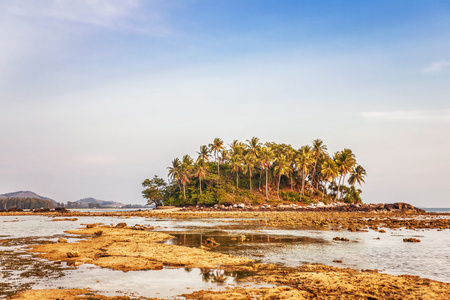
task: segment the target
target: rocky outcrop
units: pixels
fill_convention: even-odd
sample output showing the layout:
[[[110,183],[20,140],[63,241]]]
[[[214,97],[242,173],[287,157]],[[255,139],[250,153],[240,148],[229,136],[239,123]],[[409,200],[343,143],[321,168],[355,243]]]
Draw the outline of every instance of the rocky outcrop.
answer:
[[[384,204],[350,204],[339,202],[335,202],[327,204],[320,202],[317,204],[306,205],[302,204],[281,204],[276,206],[268,204],[258,205],[254,206],[241,203],[227,206],[217,204],[212,207],[203,206],[199,205],[195,206],[190,206],[182,208],[183,211],[312,211],[335,212],[378,212],[383,213],[392,212],[415,213],[426,213],[425,210],[415,207],[410,204],[401,202]]]
[[[421,240],[416,238],[405,238],[404,237],[403,242],[413,242],[411,243],[421,242]]]

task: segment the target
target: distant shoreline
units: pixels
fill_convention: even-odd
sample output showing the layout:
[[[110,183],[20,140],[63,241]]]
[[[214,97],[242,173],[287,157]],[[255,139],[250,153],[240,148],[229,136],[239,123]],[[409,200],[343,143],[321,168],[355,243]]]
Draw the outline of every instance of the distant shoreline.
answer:
[[[427,212],[445,213],[450,213],[450,207],[448,208],[432,208],[422,207],[418,207],[426,211]]]

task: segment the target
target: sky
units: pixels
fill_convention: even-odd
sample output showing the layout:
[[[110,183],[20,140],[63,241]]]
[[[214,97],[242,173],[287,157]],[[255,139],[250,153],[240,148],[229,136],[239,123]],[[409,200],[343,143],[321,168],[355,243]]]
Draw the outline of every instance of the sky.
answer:
[[[349,147],[367,172],[362,198],[367,203],[405,202],[422,207],[450,207],[448,188],[450,175],[450,2],[437,0],[324,1],[218,0],[0,0],[0,194],[28,189],[61,202],[89,197],[125,203],[143,204],[141,182],[156,175],[167,178],[167,168],[173,159],[188,154],[195,157],[200,145],[207,145],[219,136],[228,145],[235,139],[244,141],[256,135],[263,141],[291,144],[296,149],[318,138],[324,140],[330,154]]]

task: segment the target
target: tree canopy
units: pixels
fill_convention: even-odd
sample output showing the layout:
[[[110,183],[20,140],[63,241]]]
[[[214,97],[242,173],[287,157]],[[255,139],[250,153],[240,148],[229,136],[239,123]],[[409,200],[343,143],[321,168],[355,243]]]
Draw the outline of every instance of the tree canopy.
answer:
[[[310,203],[319,201],[328,202],[336,201],[355,202],[361,202],[361,190],[354,188],[355,184],[361,185],[365,182],[366,170],[357,163],[355,154],[347,148],[330,155],[328,151],[328,146],[320,139],[313,140],[311,145],[304,145],[297,149],[288,144],[280,144],[273,142],[261,143],[259,138],[254,137],[243,142],[235,140],[227,148],[222,139],[216,138],[207,146],[200,146],[197,157],[192,158],[186,154],[180,159],[176,157],[168,168],[168,185],[162,179],[156,176],[152,180],[146,179],[143,183],[143,197],[153,203],[175,205],[188,205],[203,204],[207,205],[243,202],[253,203],[272,202],[276,203],[285,202],[291,202]]]
[[[148,205],[152,204],[152,203],[156,205],[156,206],[163,205],[164,200],[166,200],[166,193],[167,183],[161,178],[155,175],[153,179],[145,179],[142,183],[143,188],[144,186],[144,190],[142,191],[142,195],[146,200],[147,198],[147,203]]]

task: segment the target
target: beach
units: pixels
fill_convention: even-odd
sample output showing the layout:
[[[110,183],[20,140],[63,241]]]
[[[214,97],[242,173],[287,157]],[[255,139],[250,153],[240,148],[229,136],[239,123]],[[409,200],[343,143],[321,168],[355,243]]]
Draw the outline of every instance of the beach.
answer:
[[[0,297],[20,299],[49,299],[77,297],[121,297],[147,299],[275,299],[361,299],[441,299],[450,292],[450,274],[445,266],[450,263],[448,254],[450,221],[449,214],[419,213],[323,212],[273,211],[155,210],[149,211],[118,212],[18,213],[3,213],[0,217],[2,232],[0,247],[5,258],[7,254],[16,260],[15,265],[2,262],[2,273],[5,279]],[[409,239],[421,240],[416,242],[403,241]],[[29,272],[37,268],[43,272]]]

